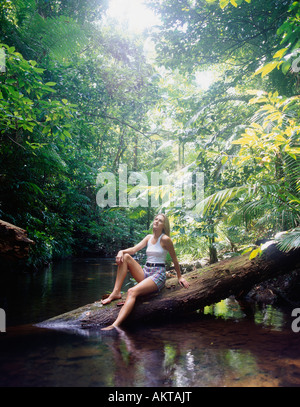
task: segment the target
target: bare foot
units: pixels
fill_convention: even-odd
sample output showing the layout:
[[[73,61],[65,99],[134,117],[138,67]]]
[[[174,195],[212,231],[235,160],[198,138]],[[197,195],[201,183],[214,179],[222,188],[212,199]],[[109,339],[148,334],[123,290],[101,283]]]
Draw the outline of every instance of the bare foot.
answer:
[[[106,331],[111,330],[117,328],[113,325],[110,325],[110,326],[100,329],[103,330],[108,330]]]
[[[101,303],[104,305],[108,304],[112,301],[119,299],[123,298],[122,297],[121,294],[117,294],[111,293],[108,298],[101,300]]]

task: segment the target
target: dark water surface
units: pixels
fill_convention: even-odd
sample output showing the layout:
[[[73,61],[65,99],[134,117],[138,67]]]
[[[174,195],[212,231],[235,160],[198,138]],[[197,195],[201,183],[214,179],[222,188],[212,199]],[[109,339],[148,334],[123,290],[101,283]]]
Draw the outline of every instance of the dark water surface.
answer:
[[[99,330],[59,331],[39,328],[33,325],[51,317],[98,300],[105,293],[112,289],[116,267],[111,260],[95,259],[63,261],[35,274],[0,272],[0,307],[6,311],[7,333],[0,333],[0,386],[42,386],[155,387],[255,386],[282,387],[300,385],[300,333],[294,333],[291,328],[291,308],[281,309],[268,306],[261,308],[241,305],[233,299],[227,299],[190,316],[166,323],[141,326],[116,332],[104,332]]]

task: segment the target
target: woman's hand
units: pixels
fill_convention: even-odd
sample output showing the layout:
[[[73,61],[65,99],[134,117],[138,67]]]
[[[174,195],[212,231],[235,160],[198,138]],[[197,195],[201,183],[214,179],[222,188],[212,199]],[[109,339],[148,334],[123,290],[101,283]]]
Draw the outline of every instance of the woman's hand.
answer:
[[[119,251],[116,257],[116,261],[117,265],[120,265],[123,261],[123,251],[121,251],[123,250]]]
[[[181,277],[178,278],[179,285],[185,288],[189,288],[189,284],[190,285],[186,279],[185,281],[185,278],[181,276]]]

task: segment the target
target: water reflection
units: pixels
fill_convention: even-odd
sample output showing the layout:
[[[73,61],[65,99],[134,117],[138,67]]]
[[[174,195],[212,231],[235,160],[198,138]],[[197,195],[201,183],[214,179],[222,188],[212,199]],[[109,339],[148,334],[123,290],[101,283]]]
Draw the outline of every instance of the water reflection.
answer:
[[[247,318],[227,320],[209,315],[197,314],[183,320],[174,321],[163,325],[142,326],[103,333],[101,330],[78,330],[71,333],[29,326],[10,329],[5,336],[0,337],[0,386],[76,386],[125,387],[131,386],[164,387],[185,386],[189,387],[224,386],[300,386],[300,357],[299,336],[288,329],[278,330],[256,324]]]
[[[243,303],[230,298],[185,317],[162,324],[128,327],[120,331],[106,332],[100,330],[64,329],[42,329],[31,325],[9,326],[6,334],[0,336],[0,386],[95,386],[104,387],[129,386],[164,387],[185,386],[190,387],[213,386],[300,386],[300,335],[291,330],[291,312],[270,306],[260,307],[250,303]],[[114,279],[115,267],[111,262],[81,261],[64,262],[36,276],[28,275],[0,277],[0,294],[2,308],[6,309],[10,321],[22,320],[21,324],[40,322],[55,315],[97,300],[101,294],[111,289]]]
[[[190,387],[213,386],[271,386],[300,385],[300,362],[299,341],[296,336],[292,336],[286,332],[270,331],[255,325],[251,327],[251,336],[249,321],[236,323],[221,320],[217,322],[206,318],[184,323],[186,328],[182,330],[182,324],[174,324],[162,327],[156,327],[131,331],[125,330],[120,331],[109,338],[102,337],[102,341],[108,344],[114,359],[112,367],[113,375],[113,382],[115,386],[186,386]]]
[[[262,305],[260,306],[254,303],[243,301],[237,301],[234,297],[230,297],[215,304],[205,307],[203,311],[204,315],[212,315],[218,318],[238,320],[246,317],[253,320],[257,324],[277,330],[281,330],[287,323],[284,311],[271,305]]]
[[[0,272],[0,308],[5,309],[7,316],[7,325],[10,326],[39,322],[49,318],[98,300],[106,293],[111,291],[115,278],[115,272],[117,267],[112,259],[99,259],[88,258],[84,259],[69,259],[54,263],[36,273]],[[128,277],[124,283],[124,291],[129,288],[125,286],[131,282]]]

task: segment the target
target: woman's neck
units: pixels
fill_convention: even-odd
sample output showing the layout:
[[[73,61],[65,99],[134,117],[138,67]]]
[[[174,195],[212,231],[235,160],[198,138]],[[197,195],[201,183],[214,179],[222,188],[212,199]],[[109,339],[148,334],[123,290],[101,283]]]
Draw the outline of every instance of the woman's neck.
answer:
[[[161,231],[153,231],[153,236],[157,239],[160,237],[163,232]]]

